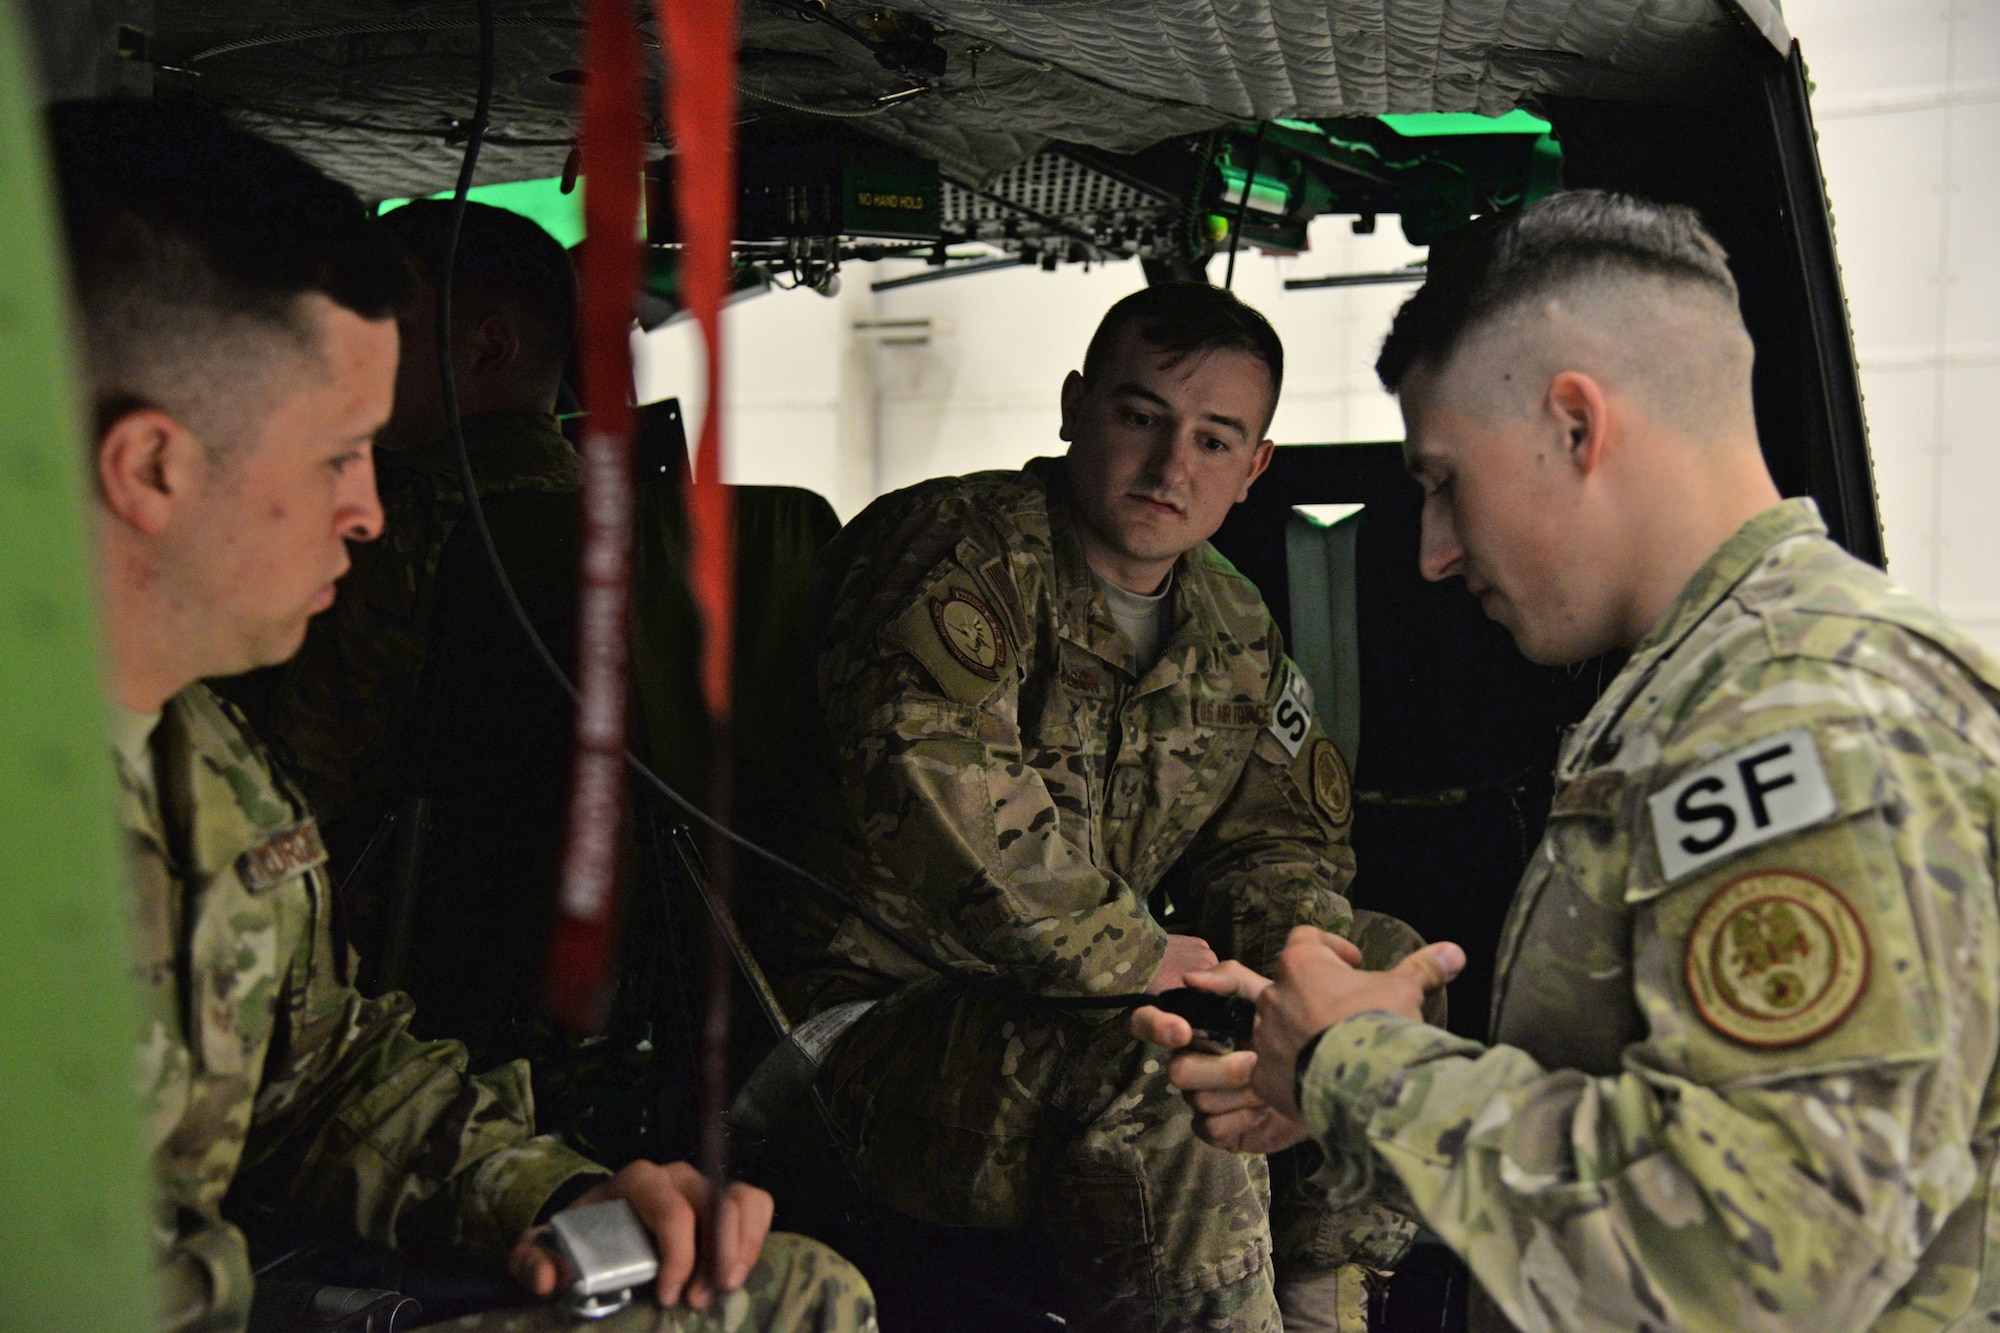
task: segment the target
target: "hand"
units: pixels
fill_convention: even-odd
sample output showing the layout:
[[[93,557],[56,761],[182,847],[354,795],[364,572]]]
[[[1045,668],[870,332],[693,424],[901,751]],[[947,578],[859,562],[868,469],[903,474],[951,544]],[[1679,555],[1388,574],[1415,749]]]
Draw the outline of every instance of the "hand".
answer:
[[[705,1310],[714,1296],[707,1274],[708,1246],[717,1245],[726,1291],[742,1286],[759,1256],[773,1216],[774,1202],[766,1192],[740,1183],[729,1184],[722,1203],[719,1238],[700,1234],[707,1224],[708,1180],[688,1162],[664,1165],[638,1160],[575,1200],[572,1209],[623,1197],[654,1235],[661,1262],[656,1298],[661,1307],[673,1307],[685,1295],[688,1306]],[[546,1227],[525,1232],[509,1256],[509,1270],[518,1283],[536,1296],[547,1296],[576,1279],[559,1256],[538,1243]]]
[[[1358,971],[1352,947],[1341,948],[1347,941],[1311,926],[1295,927],[1278,962],[1273,982],[1259,989],[1253,997],[1259,1010],[1253,1043],[1258,1059],[1252,1073],[1252,1089],[1277,1111],[1291,1119],[1301,1118],[1296,1099],[1297,1055],[1308,1041],[1344,1019],[1364,1012],[1385,1011],[1421,1021],[1424,995],[1445,985],[1466,965],[1462,949],[1451,943],[1432,944],[1409,955],[1385,972]],[[1189,978],[1190,984],[1201,984],[1198,974]],[[1224,968],[1209,975],[1223,976]]]
[[[1146,988],[1146,993],[1159,994],[1182,986],[1187,973],[1196,972],[1215,967],[1218,961],[1217,956],[1206,942],[1197,937],[1169,934],[1166,952],[1151,982]]]
[[[1135,1011],[1130,1028],[1137,1039],[1181,1051],[1169,1065],[1169,1081],[1184,1094],[1193,1112],[1196,1135],[1215,1146],[1242,1153],[1275,1153],[1303,1141],[1311,1135],[1302,1121],[1280,1115],[1250,1087],[1257,1058],[1253,1051],[1213,1054],[1182,1050],[1194,1041],[1194,1031],[1186,1019],[1149,1006]],[[1252,1000],[1272,983],[1239,963],[1229,962],[1207,972],[1189,974],[1184,980],[1194,988],[1239,995]],[[1362,962],[1360,951],[1350,942],[1335,935],[1335,948],[1355,966]]]

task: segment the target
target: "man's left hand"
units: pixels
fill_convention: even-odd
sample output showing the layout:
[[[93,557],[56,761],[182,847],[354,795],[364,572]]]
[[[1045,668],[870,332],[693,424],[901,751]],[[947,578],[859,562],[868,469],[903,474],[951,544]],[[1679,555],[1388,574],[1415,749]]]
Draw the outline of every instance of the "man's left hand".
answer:
[[[576,1199],[568,1208],[578,1208],[618,1198],[628,1199],[642,1223],[653,1233],[660,1260],[657,1302],[669,1308],[683,1300],[694,1309],[705,1309],[716,1295],[708,1278],[710,1248],[719,1249],[719,1266],[725,1291],[740,1288],[758,1259],[773,1217],[774,1201],[766,1192],[737,1182],[729,1185],[722,1204],[720,1235],[707,1235],[709,1183],[695,1167],[683,1161],[665,1165],[638,1160]],[[546,1228],[536,1228],[521,1236],[509,1258],[509,1270],[519,1284],[537,1296],[551,1295],[562,1282],[575,1280],[557,1256],[538,1242]]]
[[[1274,972],[1273,983],[1255,995],[1258,1013],[1253,1045],[1257,1055],[1250,1086],[1265,1103],[1288,1119],[1302,1119],[1296,1098],[1298,1053],[1311,1039],[1347,1018],[1364,1012],[1385,1011],[1422,1022],[1423,997],[1454,979],[1465,966],[1464,952],[1452,942],[1433,944],[1410,954],[1385,972],[1360,971],[1344,956],[1353,952],[1341,938],[1309,925],[1294,928]]]

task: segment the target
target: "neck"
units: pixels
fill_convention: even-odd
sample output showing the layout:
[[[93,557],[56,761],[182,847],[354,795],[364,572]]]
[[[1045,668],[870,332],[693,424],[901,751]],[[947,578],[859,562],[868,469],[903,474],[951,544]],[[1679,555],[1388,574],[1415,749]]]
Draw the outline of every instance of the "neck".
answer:
[[[1634,561],[1621,637],[1624,648],[1635,646],[1655,627],[1692,577],[1747,522],[1782,499],[1766,468],[1753,432],[1744,440],[1720,446],[1676,444],[1662,457],[1683,459],[1684,466],[1657,470],[1640,507],[1643,521],[1633,526],[1642,538],[1626,548]]]
[[[141,714],[157,713],[169,699],[204,674],[176,648],[188,638],[176,630],[172,599],[158,592],[163,583],[158,571],[149,567],[140,554],[114,538],[101,543],[102,625],[113,697],[118,705]]]
[[[1098,576],[1123,590],[1142,596],[1151,596],[1160,592],[1171,575],[1177,558],[1144,560],[1132,558],[1106,547],[1079,524],[1079,539],[1087,564]]]

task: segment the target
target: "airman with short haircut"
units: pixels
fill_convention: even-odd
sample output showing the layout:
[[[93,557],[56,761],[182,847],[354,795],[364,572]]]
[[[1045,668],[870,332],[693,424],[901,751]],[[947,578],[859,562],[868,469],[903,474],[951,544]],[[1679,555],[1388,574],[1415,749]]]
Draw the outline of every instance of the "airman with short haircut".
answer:
[[[1519,888],[1501,944],[1489,1046],[1421,1022],[1418,1000],[1463,965],[1456,945],[1434,945],[1389,972],[1360,972],[1319,932],[1296,933],[1270,982],[1236,962],[1189,982],[1258,999],[1255,1052],[1174,1059],[1210,1140],[1253,1151],[1315,1138],[1336,1195],[1406,1206],[1465,1259],[1488,1299],[1474,1326],[1528,1330],[1902,1330],[1987,1327],[2000,1316],[2000,900],[2000,665],[1939,613],[1830,541],[1811,500],[1782,500],[1765,467],[1751,404],[1752,351],[1725,256],[1690,210],[1580,191],[1480,225],[1434,254],[1427,284],[1399,313],[1377,368],[1403,404],[1408,467],[1425,492],[1421,562],[1428,578],[1459,577],[1531,660],[1561,664],[1626,649],[1629,661],[1560,750],[1549,826]],[[1138,1034],[1173,1047],[1189,1041],[1185,1022],[1148,1008],[1133,1019]]]

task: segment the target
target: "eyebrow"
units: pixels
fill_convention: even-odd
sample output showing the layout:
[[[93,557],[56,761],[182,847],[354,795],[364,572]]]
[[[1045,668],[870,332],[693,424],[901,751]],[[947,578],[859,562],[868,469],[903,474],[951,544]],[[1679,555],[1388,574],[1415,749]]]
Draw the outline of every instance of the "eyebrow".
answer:
[[[1136,383],[1126,381],[1114,388],[1111,396],[1115,398],[1124,397],[1137,397],[1169,411],[1174,410],[1172,405],[1156,393]],[[1202,419],[1208,422],[1233,429],[1247,439],[1250,435],[1247,425],[1239,419],[1225,415],[1210,413]]]

